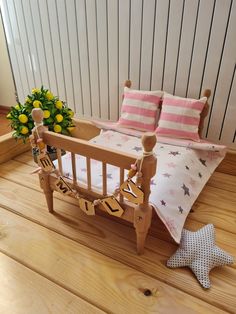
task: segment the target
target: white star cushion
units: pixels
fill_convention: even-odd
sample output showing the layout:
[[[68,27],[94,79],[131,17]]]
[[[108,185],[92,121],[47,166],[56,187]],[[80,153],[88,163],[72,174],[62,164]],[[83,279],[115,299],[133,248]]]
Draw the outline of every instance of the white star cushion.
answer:
[[[171,268],[182,267],[186,266],[190,267],[193,272],[196,276],[198,280],[204,288],[210,288],[210,284],[209,273],[211,269],[217,266],[229,265],[234,262],[233,257],[215,245],[215,230],[213,224],[208,224],[196,232],[192,232],[185,229],[183,229],[181,239],[180,245],[175,253],[167,262],[167,266]]]

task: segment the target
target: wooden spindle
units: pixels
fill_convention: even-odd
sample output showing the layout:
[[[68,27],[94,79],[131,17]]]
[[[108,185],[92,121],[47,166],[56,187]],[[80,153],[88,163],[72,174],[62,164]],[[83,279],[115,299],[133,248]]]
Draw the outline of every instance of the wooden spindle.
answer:
[[[87,186],[88,190],[91,190],[91,159],[88,157],[86,157],[87,173]]]
[[[73,180],[73,185],[76,186],[77,184],[76,168],[76,163],[75,154],[73,153],[71,153],[72,170]]]
[[[123,184],[124,180],[124,168],[120,168],[120,186]],[[119,196],[119,201],[122,203],[124,199],[123,195],[121,193]]]
[[[107,194],[107,170],[106,163],[103,162],[102,165],[102,169],[103,185],[103,195],[106,196]]]
[[[50,213],[53,213],[53,191],[50,186],[50,174],[44,171],[43,167],[42,169],[39,173],[39,175],[40,185],[44,192],[46,198],[48,209]],[[35,123],[35,127],[32,130],[32,134],[33,136],[32,141],[34,138],[35,144],[39,138],[43,138],[43,133],[49,129],[43,125],[43,113],[42,109],[38,108],[34,108],[32,111],[32,117]]]
[[[58,164],[58,168],[61,175],[63,175],[62,158],[61,160],[61,149],[57,148],[56,150],[57,154]]]
[[[142,143],[144,151],[151,154],[143,159],[141,172],[142,172],[142,177],[141,188],[144,193],[144,199],[143,203],[135,207],[134,214],[134,225],[136,230],[137,240],[137,250],[138,254],[142,254],[144,250],[144,245],[148,230],[151,224],[152,214],[152,207],[149,203],[150,187],[151,178],[155,175],[156,171],[157,161],[156,157],[152,153],[154,147],[156,143],[156,137],[155,133],[150,133],[148,132],[143,135],[142,139]],[[140,160],[138,166],[138,168],[140,164]]]
[[[198,131],[200,138],[202,138],[202,134],[204,126],[204,121],[206,117],[207,116],[209,111],[209,107],[208,100],[211,95],[211,91],[210,89],[206,89],[206,91],[205,89],[202,96],[205,97],[207,97],[207,100],[201,113],[200,116],[199,130]]]

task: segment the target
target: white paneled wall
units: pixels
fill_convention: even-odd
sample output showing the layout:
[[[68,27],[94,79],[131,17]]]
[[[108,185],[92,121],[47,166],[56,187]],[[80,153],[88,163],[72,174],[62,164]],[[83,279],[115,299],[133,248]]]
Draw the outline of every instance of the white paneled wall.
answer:
[[[19,99],[23,101],[32,87],[45,85],[69,104],[79,116],[117,120],[120,110],[123,81],[128,78],[132,80],[134,88],[147,89],[161,89],[180,96],[199,97],[203,89],[209,88],[213,91],[210,100],[210,111],[205,126],[204,134],[209,139],[236,148],[236,88],[235,75],[236,53],[236,0],[0,0],[1,10]]]

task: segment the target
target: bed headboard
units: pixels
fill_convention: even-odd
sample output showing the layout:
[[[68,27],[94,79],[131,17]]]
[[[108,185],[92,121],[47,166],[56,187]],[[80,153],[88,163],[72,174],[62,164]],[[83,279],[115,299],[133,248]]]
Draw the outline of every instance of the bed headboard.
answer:
[[[199,132],[199,137],[202,138],[202,132],[203,130],[205,117],[206,117],[209,111],[209,107],[208,100],[211,94],[211,90],[209,89],[205,89],[203,92],[202,97],[207,97],[207,102],[206,102],[204,107],[201,113],[200,118],[199,129],[198,134]],[[130,88],[131,88],[132,83],[131,80],[127,80],[124,82],[124,86]],[[161,106],[160,109],[161,111]]]

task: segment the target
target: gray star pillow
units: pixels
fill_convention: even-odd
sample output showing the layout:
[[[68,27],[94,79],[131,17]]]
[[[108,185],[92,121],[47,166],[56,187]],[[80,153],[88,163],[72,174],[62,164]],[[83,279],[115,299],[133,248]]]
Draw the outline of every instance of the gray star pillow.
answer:
[[[201,285],[205,288],[210,288],[210,284],[209,273],[211,269],[217,266],[229,265],[234,262],[233,257],[228,254],[224,251],[215,245],[215,230],[213,224],[209,224],[195,232],[191,232],[187,230],[183,229],[181,237],[181,241],[179,247],[175,253],[167,262],[167,266],[171,268],[182,267],[186,266],[190,267],[193,272],[196,276]]]

